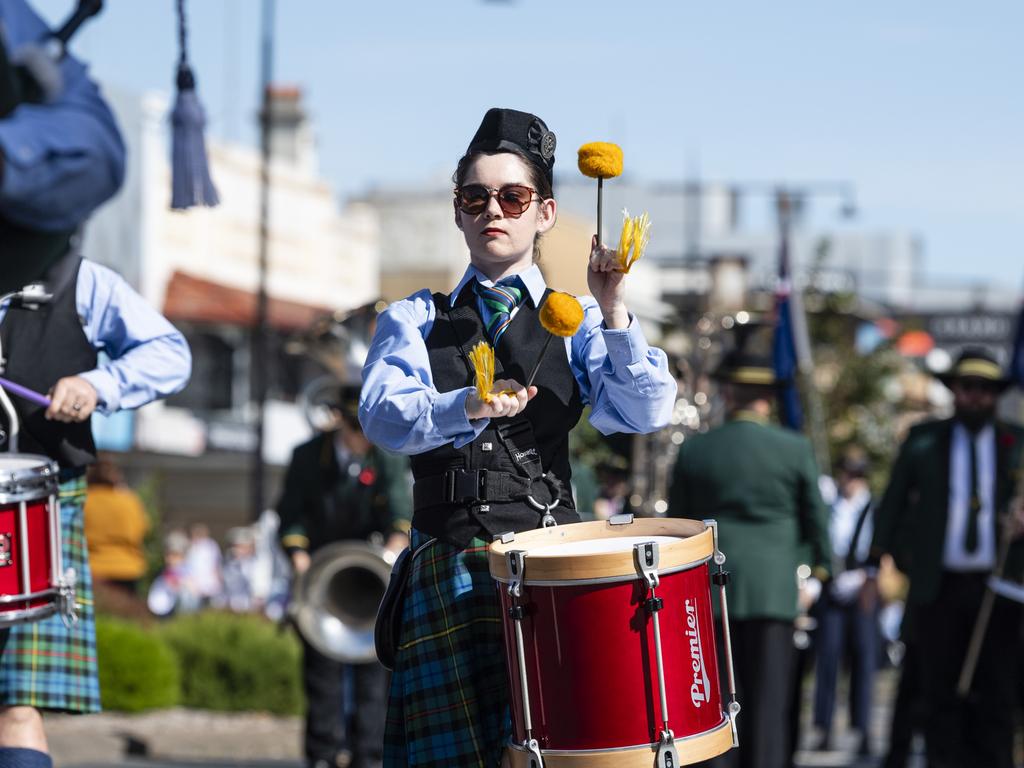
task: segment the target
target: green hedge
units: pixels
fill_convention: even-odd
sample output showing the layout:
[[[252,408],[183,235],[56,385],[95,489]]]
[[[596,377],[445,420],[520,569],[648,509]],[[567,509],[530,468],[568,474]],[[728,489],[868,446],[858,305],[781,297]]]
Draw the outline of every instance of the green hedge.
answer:
[[[283,631],[275,624],[259,616],[212,612],[176,617],[156,630],[177,655],[182,673],[182,704],[193,708],[227,711],[265,711],[277,714],[301,714],[303,703],[300,670],[300,646],[292,631]]]
[[[173,651],[162,639],[134,624],[101,616],[96,623],[97,652],[102,706],[106,709],[131,712],[176,706],[180,701],[181,679],[178,661]]]

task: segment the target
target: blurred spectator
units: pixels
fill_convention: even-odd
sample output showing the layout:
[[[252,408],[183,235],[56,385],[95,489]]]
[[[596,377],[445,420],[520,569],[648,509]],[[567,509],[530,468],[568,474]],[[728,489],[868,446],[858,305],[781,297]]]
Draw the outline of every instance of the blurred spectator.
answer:
[[[598,466],[598,476],[601,482],[601,487],[594,504],[594,515],[596,519],[607,519],[624,512],[628,511],[629,479],[628,471],[624,464],[606,462]]]
[[[184,532],[175,530],[167,534],[164,544],[164,567],[151,586],[149,591],[147,603],[152,613],[158,616],[165,617],[178,613],[189,613],[198,610],[201,604],[201,598],[190,575],[186,562],[186,554],[189,548],[189,538]]]
[[[253,588],[258,564],[256,553],[256,540],[254,532],[251,527],[234,527],[227,532],[227,552],[222,571],[223,591],[216,601],[216,605],[225,607],[234,612],[248,612],[262,607],[262,601],[255,597]]]
[[[276,511],[267,508],[253,526],[256,540],[256,565],[253,572],[252,587],[254,597],[262,603],[265,615],[274,622],[283,618],[291,592],[291,566],[278,541],[278,534],[280,527],[280,519]]]
[[[94,582],[104,582],[135,594],[141,578],[145,575],[146,563],[143,541],[149,529],[149,521],[140,497],[124,483],[120,470],[109,455],[100,455],[95,463],[89,467],[86,474],[88,487],[84,513],[90,565]]]
[[[190,578],[203,604],[208,604],[218,597],[222,590],[222,576],[221,572],[222,556],[220,547],[210,536],[208,526],[202,523],[194,523],[189,529],[189,544],[185,557],[185,561]]]
[[[839,670],[845,656],[847,637],[851,640],[849,654],[852,660],[850,686],[856,706],[852,708],[850,720],[852,727],[860,732],[858,756],[870,755],[869,730],[874,678],[878,663],[879,640],[877,603],[863,604],[858,598],[868,575],[864,565],[868,557],[873,530],[871,493],[867,480],[867,462],[863,452],[851,450],[842,459],[837,470],[837,496],[832,505],[830,530],[835,568],[832,580],[823,589],[816,608],[818,622],[814,716],[814,724],[820,733],[816,749],[827,750],[832,748],[832,724]]]

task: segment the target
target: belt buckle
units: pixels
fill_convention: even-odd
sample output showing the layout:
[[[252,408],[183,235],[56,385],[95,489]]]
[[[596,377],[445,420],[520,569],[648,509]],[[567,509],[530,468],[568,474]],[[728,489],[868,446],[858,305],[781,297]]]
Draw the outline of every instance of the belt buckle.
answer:
[[[444,492],[444,500],[448,503],[454,503],[456,500],[455,494],[456,484],[456,470],[450,469],[443,472]]]
[[[458,504],[479,501],[482,497],[480,491],[485,489],[486,470],[475,470],[455,469],[445,472],[446,488],[451,490],[448,494],[451,502]]]

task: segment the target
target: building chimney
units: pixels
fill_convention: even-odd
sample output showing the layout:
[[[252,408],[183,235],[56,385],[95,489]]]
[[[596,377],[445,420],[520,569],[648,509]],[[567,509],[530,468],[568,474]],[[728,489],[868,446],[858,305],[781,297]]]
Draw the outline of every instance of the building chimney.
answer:
[[[270,85],[268,91],[270,139],[271,152],[275,162],[289,164],[310,175],[316,174],[316,158],[315,145],[309,120],[302,104],[302,90],[298,86]]]

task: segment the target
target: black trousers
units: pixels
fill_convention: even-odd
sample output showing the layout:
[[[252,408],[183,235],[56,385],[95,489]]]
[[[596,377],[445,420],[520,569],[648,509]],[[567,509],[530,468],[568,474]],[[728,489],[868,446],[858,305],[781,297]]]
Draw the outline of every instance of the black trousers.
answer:
[[[358,665],[345,665],[321,654],[303,639],[303,679],[307,702],[305,738],[305,753],[310,764],[323,759],[333,766],[336,754],[346,749],[352,753],[355,766],[379,765],[382,757],[389,672],[377,662]],[[345,712],[345,676],[350,675],[354,691],[354,712]]]
[[[877,611],[862,611],[857,601],[846,604],[837,603],[825,589],[816,612],[819,623],[816,635],[817,660],[815,685],[814,724],[827,733],[831,731],[836,699],[837,683],[843,660],[848,651],[855,661],[851,666],[850,681],[852,699],[855,704],[851,703],[851,726],[866,735],[869,727],[874,682],[880,647],[878,634]]]
[[[929,768],[1012,768],[1014,702],[1021,605],[1002,598],[996,599],[970,692],[964,700],[957,696],[956,687],[985,588],[986,574],[961,574],[946,572],[943,576],[938,598],[935,602],[914,608],[920,677],[927,702],[926,738]]]
[[[762,619],[746,619],[730,621],[731,636],[738,698],[742,708],[737,720],[740,747],[699,765],[709,768],[786,768],[790,763],[790,703],[793,693],[793,679],[796,651],[793,642],[793,621]],[[723,704],[728,704],[728,685],[723,640],[719,635],[719,663]]]
[[[915,641],[908,638],[903,659],[896,699],[894,704],[889,739],[888,751],[882,763],[882,768],[904,768],[908,765],[915,732],[923,732],[927,717],[927,702],[924,696],[921,675],[921,666]]]

